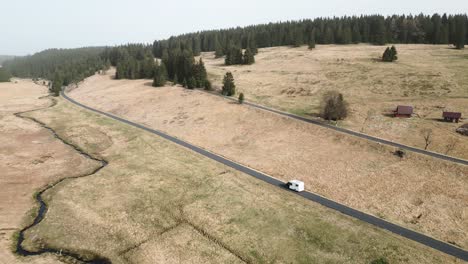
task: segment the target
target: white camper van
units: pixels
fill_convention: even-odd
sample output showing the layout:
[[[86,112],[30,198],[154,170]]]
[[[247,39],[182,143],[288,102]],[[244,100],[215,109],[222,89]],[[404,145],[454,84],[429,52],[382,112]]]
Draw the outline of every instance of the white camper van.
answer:
[[[301,192],[304,191],[304,182],[297,180],[292,180],[287,183],[288,188],[297,192]]]

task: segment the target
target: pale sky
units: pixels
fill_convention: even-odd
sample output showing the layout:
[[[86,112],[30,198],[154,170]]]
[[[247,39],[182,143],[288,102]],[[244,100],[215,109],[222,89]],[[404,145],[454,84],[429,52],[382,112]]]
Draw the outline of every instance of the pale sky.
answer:
[[[134,0],[128,1],[116,0],[0,0],[0,55],[26,55],[49,48],[70,48],[86,46],[101,46],[140,42],[151,43],[156,39],[162,39],[174,35],[208,29],[214,29],[306,18],[367,14],[418,14],[422,12],[426,14],[439,13],[468,13],[468,0],[462,0],[351,0],[323,0],[319,1],[303,0],[236,0],[228,1],[206,0],[187,1],[177,0]]]

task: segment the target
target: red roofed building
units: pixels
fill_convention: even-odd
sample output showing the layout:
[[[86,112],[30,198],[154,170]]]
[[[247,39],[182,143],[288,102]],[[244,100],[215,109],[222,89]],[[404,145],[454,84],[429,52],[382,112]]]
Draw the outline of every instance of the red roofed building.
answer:
[[[394,112],[394,116],[397,117],[406,117],[408,118],[412,116],[413,112],[413,107],[411,106],[405,106],[399,105]]]

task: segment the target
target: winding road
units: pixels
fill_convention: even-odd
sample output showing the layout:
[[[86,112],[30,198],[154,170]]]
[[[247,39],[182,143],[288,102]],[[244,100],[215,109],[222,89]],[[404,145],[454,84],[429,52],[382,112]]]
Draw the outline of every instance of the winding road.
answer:
[[[296,194],[304,198],[320,204],[326,207],[340,212],[344,214],[360,220],[422,244],[439,251],[463,260],[468,262],[468,251],[428,236],[365,213],[310,192],[305,191]],[[139,128],[168,140],[218,162],[280,188],[284,190],[291,191],[285,187],[285,183],[273,177],[225,158],[177,138],[169,135],[162,132],[122,118],[90,107],[76,101],[68,96],[64,92],[60,92],[63,98],[78,106],[132,126]],[[314,123],[315,121],[304,118],[253,104],[248,103],[248,105],[302,120],[307,122]],[[401,144],[402,148],[418,150]],[[461,161],[468,165],[467,161],[454,158],[452,159]],[[431,154],[437,157],[437,153],[428,152],[427,155]],[[345,133],[349,133],[353,131],[343,129]],[[316,124],[323,126],[329,126],[321,123]],[[339,128],[331,127],[339,132]],[[396,142],[396,146],[401,147]],[[423,150],[422,154],[426,154]]]

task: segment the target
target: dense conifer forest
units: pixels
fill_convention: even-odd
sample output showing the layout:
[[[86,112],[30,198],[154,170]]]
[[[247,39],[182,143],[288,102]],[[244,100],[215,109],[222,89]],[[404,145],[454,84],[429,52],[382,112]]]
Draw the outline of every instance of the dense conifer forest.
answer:
[[[90,48],[68,49],[51,49],[40,52],[30,56],[18,57],[4,63],[4,68],[14,76],[24,78],[42,78],[50,80],[59,87],[53,87],[58,90],[63,85],[78,82],[102,69],[106,68],[106,64],[101,55],[104,49],[100,47],[92,47]]]
[[[384,17],[379,15],[344,17],[306,19],[298,21],[290,21],[219,30],[211,30],[177,36],[164,40],[155,41],[153,52],[155,56],[160,57],[163,51],[183,44],[191,49],[194,55],[198,55],[203,51],[216,51],[216,57],[220,57],[231,51],[233,47],[254,49],[259,48],[290,45],[295,46],[306,44],[313,48],[316,44],[338,44],[367,43],[382,45],[389,43],[453,44],[456,48],[462,48],[468,42],[468,22],[467,15],[443,15],[435,14],[431,16],[421,14],[416,16],[410,15],[397,15]]]
[[[100,70],[115,66],[117,70],[115,79],[138,79],[142,78],[153,79],[154,86],[163,86],[167,79],[189,88],[202,87],[211,90],[211,85],[207,79],[206,69],[202,60],[196,61],[195,57],[206,51],[214,51],[217,58],[225,56],[225,64],[251,64],[255,62],[254,56],[258,48],[291,45],[295,46],[308,45],[311,50],[318,44],[336,44],[369,43],[379,45],[396,43],[452,44],[455,48],[462,49],[468,40],[468,15],[421,15],[396,15],[387,17],[375,15],[308,19],[265,24],[219,30],[211,30],[175,36],[165,40],[157,40],[152,45],[134,44],[106,48],[102,47],[73,49],[53,49],[42,51],[31,56],[19,57],[4,63],[4,69],[16,77],[50,79],[53,84],[52,91],[57,95],[61,86],[80,81]]]

